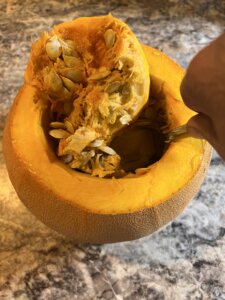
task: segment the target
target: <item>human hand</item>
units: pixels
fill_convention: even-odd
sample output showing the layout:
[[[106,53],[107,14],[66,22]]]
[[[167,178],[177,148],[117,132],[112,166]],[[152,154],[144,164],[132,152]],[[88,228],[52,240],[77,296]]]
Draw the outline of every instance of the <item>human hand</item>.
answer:
[[[225,158],[225,33],[224,33],[196,55],[191,62],[181,85],[181,94],[186,106],[199,113],[190,119],[187,125],[187,130],[190,135],[200,138],[205,138],[217,151],[224,160]]]

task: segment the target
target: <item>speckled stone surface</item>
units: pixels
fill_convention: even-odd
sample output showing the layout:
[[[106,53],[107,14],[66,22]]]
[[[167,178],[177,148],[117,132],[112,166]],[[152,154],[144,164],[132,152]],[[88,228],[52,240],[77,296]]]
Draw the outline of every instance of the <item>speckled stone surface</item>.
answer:
[[[98,246],[94,245],[77,245],[54,232],[39,222],[20,202],[9,180],[3,159],[1,143],[0,144],[0,299],[69,299],[119,299],[159,299],[177,300],[190,299],[211,299],[220,300],[225,299],[225,165],[218,156],[214,154],[207,176],[198,194],[182,215],[160,231],[151,236],[132,242]],[[190,0],[128,1],[123,0],[99,1],[95,0],[77,1],[7,1],[1,0],[0,8],[0,128],[3,128],[6,115],[18,89],[23,81],[23,75],[32,41],[44,30],[49,30],[52,25],[80,16],[91,15],[101,15],[110,12],[128,23],[141,41],[164,51],[185,67],[195,53],[223,31],[225,27],[225,0],[200,0],[195,2]]]

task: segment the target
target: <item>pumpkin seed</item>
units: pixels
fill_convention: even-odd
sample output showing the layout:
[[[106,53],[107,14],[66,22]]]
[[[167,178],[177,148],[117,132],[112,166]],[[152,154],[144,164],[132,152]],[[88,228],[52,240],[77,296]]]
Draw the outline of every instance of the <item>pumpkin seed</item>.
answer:
[[[63,162],[67,164],[71,162],[72,162],[73,158],[74,157],[70,154],[65,154],[67,155],[62,156],[62,158],[61,158]]]
[[[78,168],[81,166],[81,162],[79,162],[79,161],[75,159],[76,160],[74,160],[70,163],[70,167],[73,168],[77,169]]]
[[[71,134],[66,131],[62,129],[52,129],[54,130],[50,130],[49,134],[51,134],[49,135],[55,138],[58,139],[66,138],[70,136],[70,135]]]
[[[64,129],[65,128],[65,124],[61,122],[51,122],[50,125],[50,127],[57,129],[59,128]]]
[[[83,66],[83,64],[81,60],[79,58],[71,56],[65,55],[63,55],[63,57],[66,67],[73,68],[71,67],[76,67],[78,68]]]
[[[65,122],[65,126],[68,132],[70,132],[72,135],[74,132],[74,128],[71,122],[67,120]]]
[[[71,91],[70,91],[65,87],[63,87],[62,90],[63,95],[62,98],[63,101],[69,101],[71,99],[71,95],[72,95]]]
[[[104,34],[104,38],[106,46],[107,50],[108,49],[112,48],[116,40],[116,34],[112,29],[108,29]]]
[[[56,70],[52,69],[44,76],[44,82],[48,89],[49,88],[51,91],[56,92],[57,92],[61,90],[63,86],[62,85],[62,81],[60,77],[55,71]]]
[[[47,42],[45,47],[47,54],[48,55],[50,59],[55,61],[61,54],[62,52],[62,48],[60,42],[57,37],[58,36],[52,36]]]
[[[102,145],[104,141],[101,139],[97,139],[91,143],[90,144],[91,147],[98,147]]]
[[[132,120],[130,116],[131,115],[126,114],[121,117],[119,118],[121,119],[119,119],[122,125],[128,125],[131,120]]]
[[[64,55],[70,56],[74,56],[78,58],[79,58],[79,54],[78,53],[74,48],[74,42],[70,40],[64,40],[62,43],[62,51]]]
[[[63,49],[63,54],[69,56],[71,56],[79,58],[80,57],[79,53],[75,50],[69,47],[65,48],[64,46]]]
[[[89,77],[88,79],[91,80],[100,80],[106,78],[111,72],[108,70],[104,70],[106,71],[101,71],[90,76]]]
[[[73,81],[74,82],[83,82],[85,78],[84,74],[81,70],[77,69],[75,69],[67,68],[69,69],[65,69],[61,70],[61,74],[65,77]]]
[[[70,91],[73,91],[76,85],[75,86],[74,82],[69,79],[65,77],[61,76],[61,78],[65,87]]]
[[[65,114],[66,112],[66,115],[68,115],[72,112],[73,108],[73,103],[71,102],[65,102],[64,104],[64,108],[63,106],[64,110]]]
[[[116,82],[112,82],[111,85],[110,83],[106,89],[106,91],[109,95],[110,94],[114,93],[118,91],[121,85],[122,84],[118,81],[114,81]]]
[[[107,146],[101,146],[103,147],[99,147],[99,148],[101,151],[106,153],[110,155],[115,155],[116,153],[111,147]]]

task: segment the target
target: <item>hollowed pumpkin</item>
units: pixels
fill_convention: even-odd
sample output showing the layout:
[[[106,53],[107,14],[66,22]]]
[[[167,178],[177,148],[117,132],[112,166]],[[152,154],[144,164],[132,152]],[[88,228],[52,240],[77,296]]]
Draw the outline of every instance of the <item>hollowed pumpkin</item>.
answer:
[[[196,193],[203,179],[210,160],[211,148],[205,141],[187,137],[178,139],[165,148],[160,159],[149,166],[140,166],[133,172],[122,178],[98,178],[73,170],[59,160],[55,153],[53,144],[48,135],[49,125],[48,102],[36,100],[36,88],[26,83],[19,91],[8,117],[3,136],[3,147],[5,159],[10,179],[19,197],[32,213],[44,223],[55,230],[78,242],[101,243],[117,242],[136,239],[152,233],[173,219],[181,212]],[[183,104],[179,91],[180,83],[184,73],[180,67],[163,53],[147,46],[142,46],[149,65],[151,86],[149,102],[154,99],[162,104],[170,129],[185,123],[194,113]],[[130,143],[134,142],[131,135]]]

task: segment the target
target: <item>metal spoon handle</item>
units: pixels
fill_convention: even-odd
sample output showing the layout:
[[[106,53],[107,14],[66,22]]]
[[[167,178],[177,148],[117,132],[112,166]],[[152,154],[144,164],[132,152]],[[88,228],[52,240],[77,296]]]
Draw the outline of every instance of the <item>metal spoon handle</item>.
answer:
[[[187,124],[184,124],[168,132],[164,132],[165,142],[168,143],[172,142],[172,141],[178,137],[187,133]],[[148,120],[139,120],[135,125],[140,127],[147,128],[158,131],[159,133],[161,132],[160,129],[155,127],[155,124]]]
[[[188,124],[184,124],[184,125],[178,127],[174,129],[167,133],[165,142],[168,143],[169,143],[179,136],[187,133],[187,127],[186,125]]]

